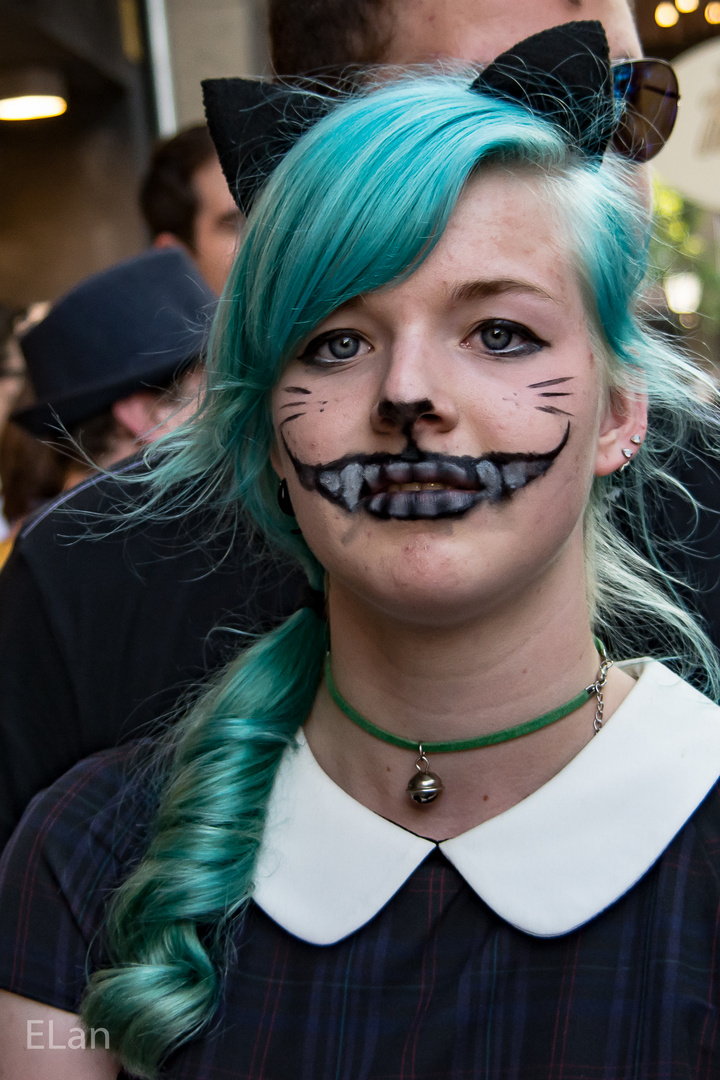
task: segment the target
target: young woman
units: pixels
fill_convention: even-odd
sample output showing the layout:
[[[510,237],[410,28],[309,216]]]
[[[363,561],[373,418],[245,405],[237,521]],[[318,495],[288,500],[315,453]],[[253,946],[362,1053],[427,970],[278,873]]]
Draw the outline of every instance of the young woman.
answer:
[[[206,413],[178,442],[160,484],[184,482],[184,497],[244,506],[268,535],[303,562],[314,591],[307,607],[244,653],[183,723],[157,785],[135,749],[90,758],[34,803],[5,856],[0,907],[5,1067],[15,1080],[126,1075],[267,1080],[640,1077],[666,1080],[715,1075],[720,1067],[713,954],[720,897],[714,854],[720,839],[720,714],[715,705],[657,661],[628,661],[647,628],[665,629],[716,678],[716,661],[699,628],[658,586],[658,573],[622,542],[611,519],[619,507],[640,523],[642,484],[659,479],[646,405],[665,406],[679,425],[703,410],[711,384],[642,327],[633,312],[643,278],[646,222],[619,163],[586,153],[557,124],[453,77],[403,82],[339,107],[301,140],[274,175],[253,213],[225,298]],[[81,1001],[89,1051],[75,1016]]]

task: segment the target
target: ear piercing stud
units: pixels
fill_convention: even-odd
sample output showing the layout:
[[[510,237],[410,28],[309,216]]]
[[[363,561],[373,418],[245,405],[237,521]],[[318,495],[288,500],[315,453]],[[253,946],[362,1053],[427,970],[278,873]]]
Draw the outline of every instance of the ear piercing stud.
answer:
[[[628,467],[637,450],[630,448],[622,448],[622,453],[626,460],[617,470],[618,473],[623,473]],[[642,437],[638,434],[634,434],[629,440],[635,449],[642,444]]]

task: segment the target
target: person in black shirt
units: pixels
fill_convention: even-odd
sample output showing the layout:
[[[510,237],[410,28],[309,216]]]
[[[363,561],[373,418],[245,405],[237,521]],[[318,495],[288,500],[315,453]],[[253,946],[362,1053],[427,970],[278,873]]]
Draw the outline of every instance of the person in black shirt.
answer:
[[[174,717],[176,703],[236,652],[239,637],[267,629],[297,606],[297,571],[271,557],[246,533],[234,534],[197,513],[179,520],[119,529],[113,516],[128,511],[137,498],[135,489],[108,475],[89,480],[25,523],[0,581],[0,848],[8,838],[30,799],[83,757],[146,731],[150,722]],[[145,471],[141,461],[128,464],[119,476]],[[97,515],[110,515],[99,523]]]

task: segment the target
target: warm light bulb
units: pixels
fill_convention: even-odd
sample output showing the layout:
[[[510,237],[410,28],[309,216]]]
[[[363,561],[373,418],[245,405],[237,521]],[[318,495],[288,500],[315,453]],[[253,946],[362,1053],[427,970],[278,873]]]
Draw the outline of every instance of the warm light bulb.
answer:
[[[712,2],[707,4],[704,14],[707,22],[714,25],[720,24],[720,2]]]
[[[678,11],[673,3],[663,2],[656,7],[655,14],[655,21],[661,27],[666,28],[674,26],[678,22],[679,16]]]
[[[664,283],[664,289],[668,306],[676,314],[691,314],[697,311],[701,303],[703,290],[702,282],[698,275],[691,271],[686,271],[666,276]]]
[[[9,121],[38,119],[62,115],[67,110],[67,104],[64,98],[53,95],[26,95],[22,96],[0,99],[0,119]]]
[[[675,0],[675,6],[680,13],[684,14],[691,13],[697,10],[699,6],[699,0]]]

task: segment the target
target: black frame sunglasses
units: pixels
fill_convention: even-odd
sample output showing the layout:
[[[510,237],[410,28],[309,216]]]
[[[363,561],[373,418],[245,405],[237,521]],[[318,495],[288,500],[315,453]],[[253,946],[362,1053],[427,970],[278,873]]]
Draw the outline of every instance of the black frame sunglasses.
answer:
[[[612,64],[614,97],[624,104],[623,112],[613,137],[611,145],[614,151],[635,162],[644,163],[655,157],[666,143],[675,124],[680,96],[676,73],[668,62],[658,59],[620,60]]]

